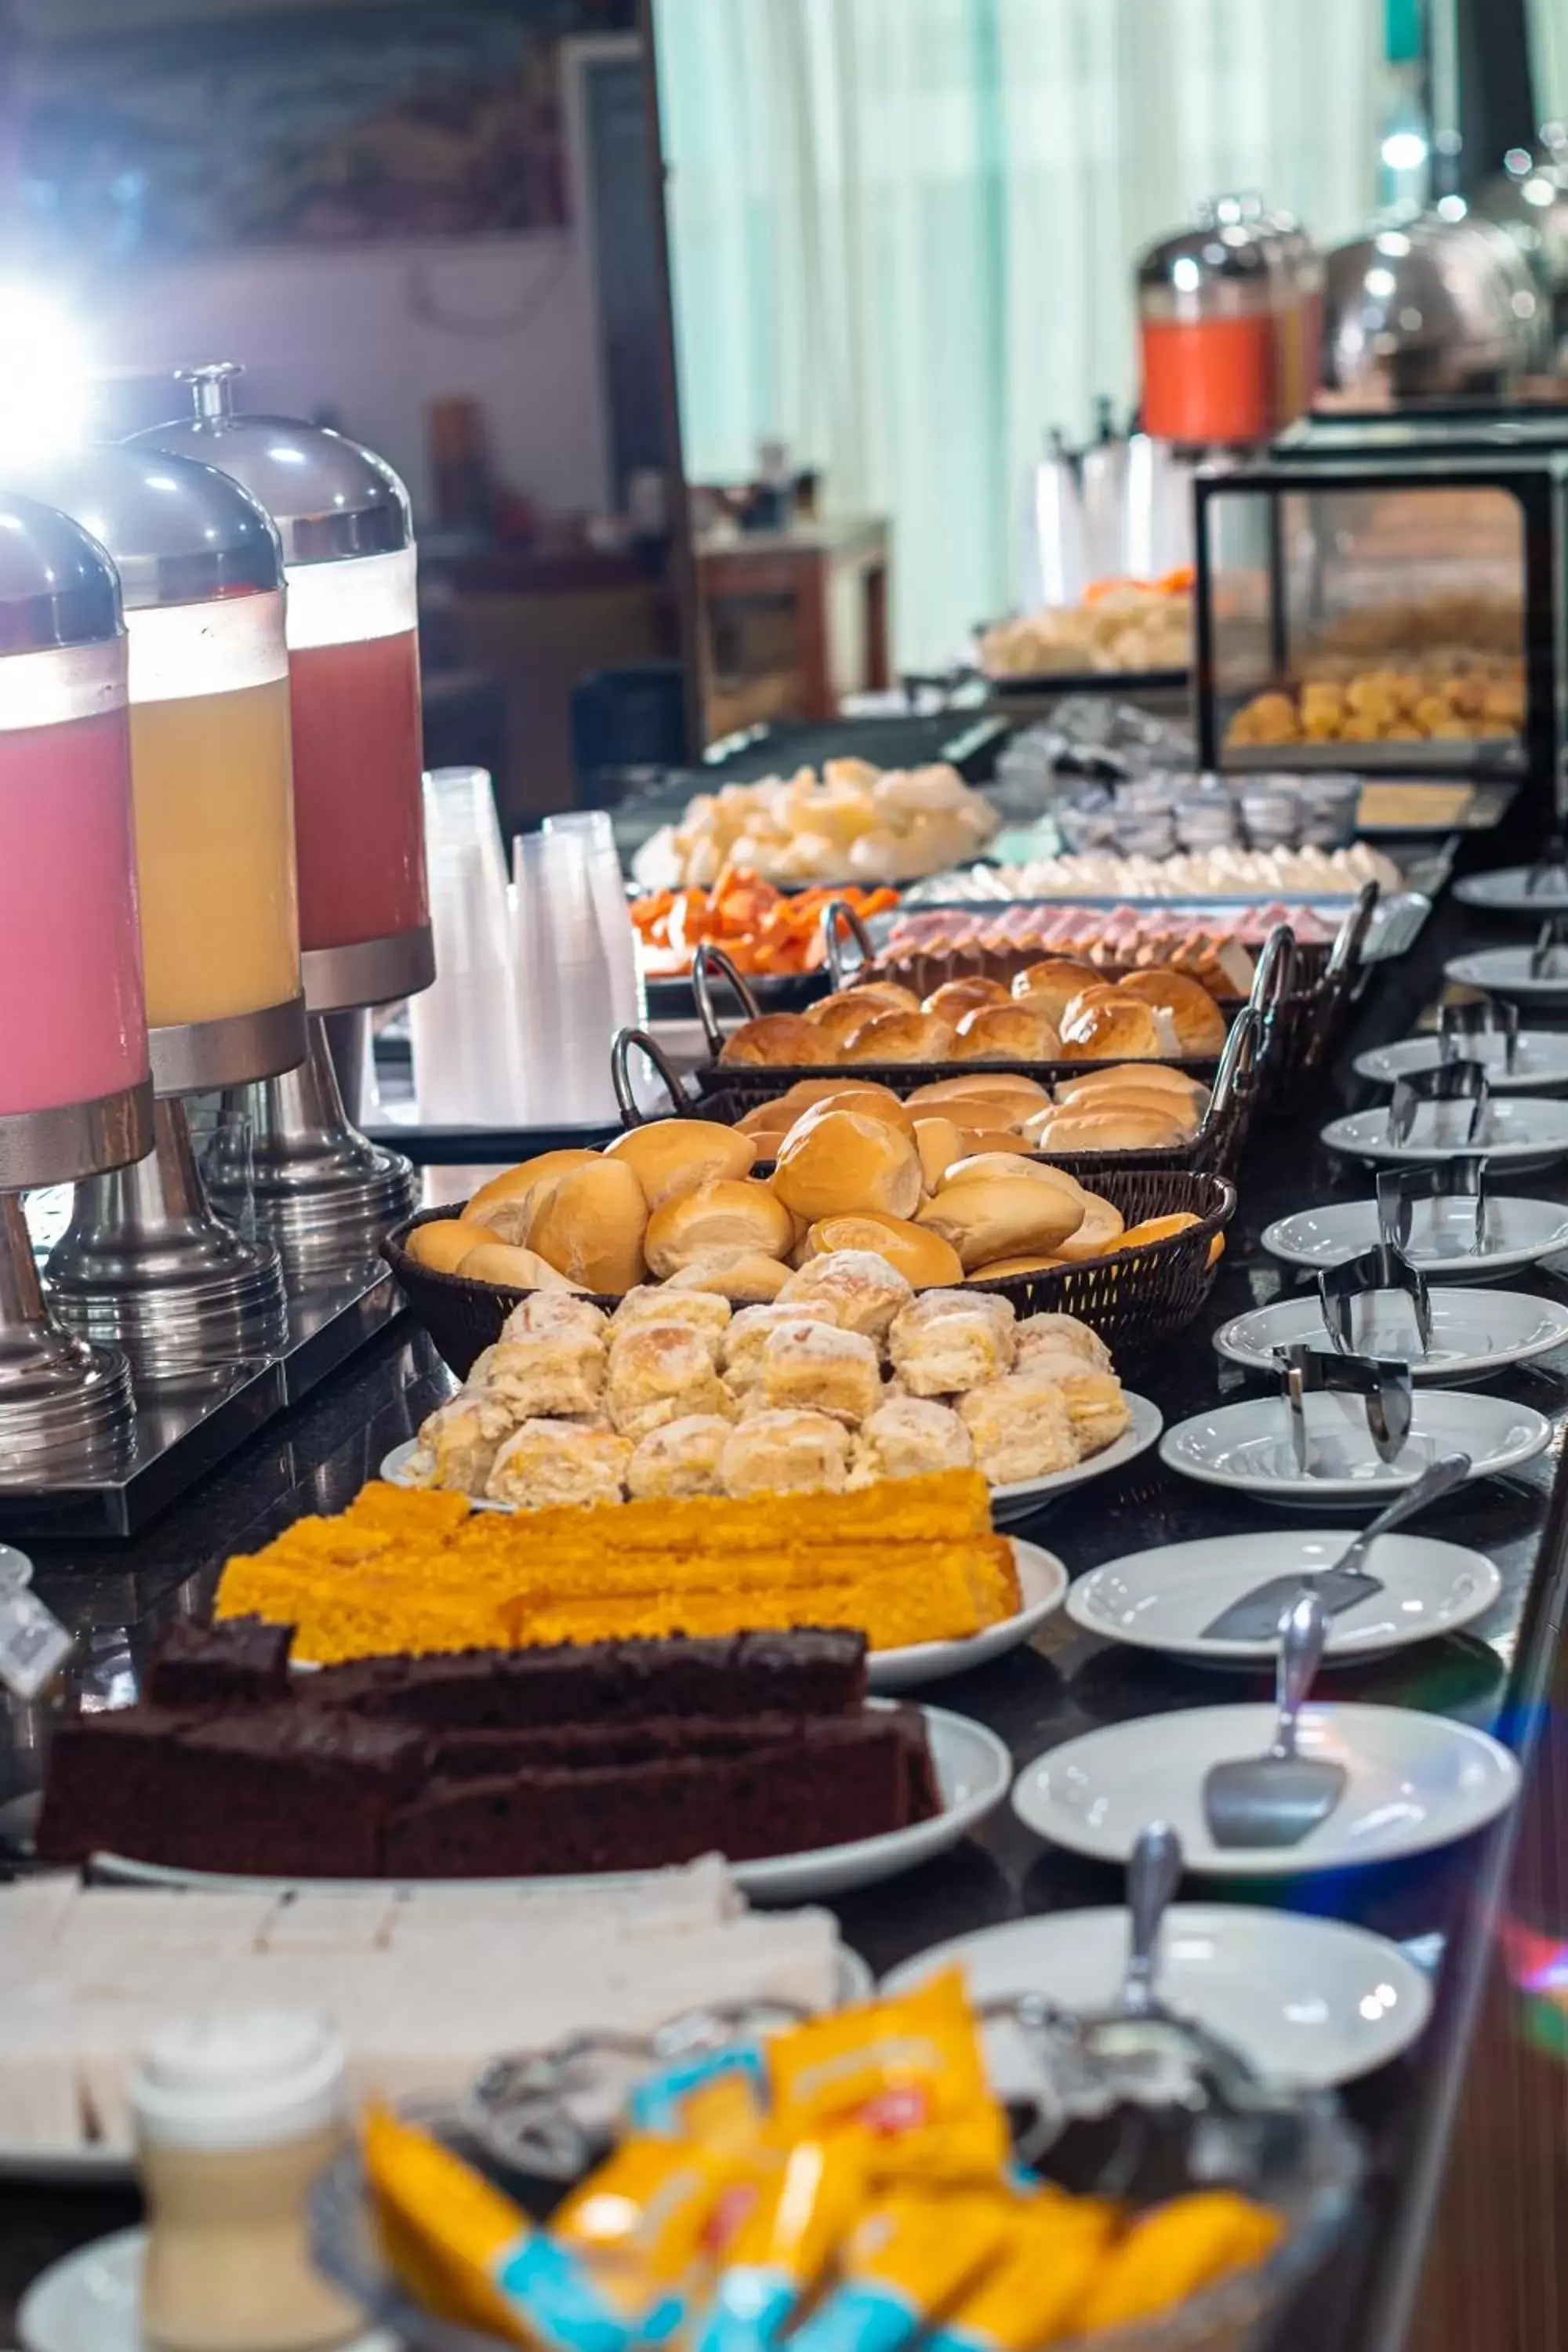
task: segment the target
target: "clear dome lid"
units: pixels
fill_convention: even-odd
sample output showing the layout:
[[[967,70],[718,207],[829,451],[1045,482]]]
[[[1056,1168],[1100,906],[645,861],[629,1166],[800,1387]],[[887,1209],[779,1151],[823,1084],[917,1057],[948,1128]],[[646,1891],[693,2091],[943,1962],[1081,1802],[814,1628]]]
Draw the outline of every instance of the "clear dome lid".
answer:
[[[278,534],[266,509],[230,477],[208,464],[123,445],[98,445],[57,457],[27,474],[27,486],[92,533],[114,559],[127,611],[208,603],[221,597],[277,591],[283,583],[283,556]]]
[[[402,480],[384,461],[344,436],[299,419],[234,412],[233,387],[243,368],[226,361],[179,373],[178,380],[193,388],[194,414],[136,435],[132,446],[152,446],[216,466],[244,486],[274,519],[289,566],[325,563],[393,552],[413,544],[409,500]]]
[[[7,490],[0,493],[0,656],[110,641],[121,633],[120,590],[113,563],[105,550],[79,523],[47,505]]]

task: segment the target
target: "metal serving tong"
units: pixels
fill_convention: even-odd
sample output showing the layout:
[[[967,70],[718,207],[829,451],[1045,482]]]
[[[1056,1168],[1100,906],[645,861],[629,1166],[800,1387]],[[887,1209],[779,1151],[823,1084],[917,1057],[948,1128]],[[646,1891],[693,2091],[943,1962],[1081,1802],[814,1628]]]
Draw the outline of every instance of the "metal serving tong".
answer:
[[[1529,975],[1531,981],[1561,977],[1557,958],[1568,940],[1568,918],[1553,915],[1543,921],[1530,956]]]
[[[1380,1461],[1395,1461],[1410,1433],[1413,1415],[1413,1386],[1409,1364],[1393,1360],[1375,1359],[1322,1349],[1304,1341],[1274,1349],[1280,1383],[1287,1402],[1295,1465],[1299,1476],[1310,1476],[1308,1427],[1304,1399],[1313,1392],[1352,1394],[1364,1399],[1367,1429]]]
[[[1431,1349],[1432,1321],[1429,1292],[1425,1277],[1398,1244],[1380,1239],[1372,1248],[1336,1265],[1320,1270],[1317,1286],[1326,1329],[1335,1352],[1347,1357],[1357,1354],[1353,1335],[1355,1300],[1392,1289],[1405,1293],[1411,1299],[1421,1356],[1426,1356]]]
[[[1568,842],[1561,833],[1549,839],[1538,861],[1529,869],[1524,881],[1524,896],[1529,898],[1549,889],[1560,894],[1568,893]]]
[[[1475,1221],[1469,1255],[1479,1257],[1489,1253],[1492,1243],[1490,1204],[1487,1185],[1489,1163],[1484,1153],[1458,1155],[1436,1166],[1385,1168],[1377,1172],[1376,1192],[1380,1240],[1387,1247],[1407,1252],[1413,1228],[1413,1205],[1416,1200],[1451,1198],[1470,1202]]]
[[[1485,1065],[1474,1059],[1452,1059],[1435,1069],[1404,1076],[1396,1081],[1388,1111],[1387,1139],[1397,1146],[1409,1141],[1419,1104],[1467,1099],[1471,1106],[1464,1140],[1465,1148],[1478,1149],[1489,1139],[1490,1087]]]
[[[1504,1041],[1503,1069],[1512,1075],[1517,1066],[1519,1045],[1519,1010],[1515,1003],[1496,1000],[1463,1003],[1445,1003],[1439,1009],[1437,1038],[1440,1066],[1476,1056],[1463,1053],[1462,1045],[1481,1035],[1500,1034]]]
[[[1206,1772],[1201,1795],[1205,1822],[1216,1846],[1228,1849],[1282,1848],[1297,1845],[1335,1811],[1348,1782],[1345,1766],[1331,1759],[1302,1757],[1298,1748],[1299,1717],[1321,1659],[1327,1635],[1327,1617],[1320,1599],[1310,1591],[1300,1593],[1282,1622],[1277,1680],[1278,1716],[1274,1740],[1262,1756],[1215,1764]]]

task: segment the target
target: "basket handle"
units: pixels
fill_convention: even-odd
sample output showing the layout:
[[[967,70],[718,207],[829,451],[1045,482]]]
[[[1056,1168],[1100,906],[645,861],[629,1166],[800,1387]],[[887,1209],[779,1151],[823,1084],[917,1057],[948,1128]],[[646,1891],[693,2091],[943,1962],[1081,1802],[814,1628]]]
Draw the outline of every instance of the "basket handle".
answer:
[[[1294,991],[1298,959],[1295,933],[1288,923],[1280,922],[1272,928],[1260,952],[1247,1002],[1265,1020],[1283,1007]]]
[[[1217,1069],[1214,1089],[1199,1131],[1198,1142],[1205,1147],[1215,1137],[1222,1135],[1235,1108],[1248,1100],[1257,1081],[1261,1025],[1258,1011],[1250,1003],[1245,1006],[1231,1027]]]
[[[748,983],[725,952],[710,940],[699,943],[692,959],[692,982],[699,1013],[712,1059],[721,1058],[725,1040],[711,998],[710,975],[717,971],[731,986],[748,1021],[761,1017],[761,1006]]]
[[[846,899],[835,898],[824,908],[820,919],[826,961],[835,990],[842,989],[874,958],[875,950],[869,933],[860,915]],[[848,929],[861,951],[859,961],[853,968],[845,968],[841,926]]]
[[[1326,983],[1338,983],[1360,967],[1366,937],[1381,895],[1379,884],[1374,880],[1364,884],[1355,902],[1342,921],[1331,950],[1325,973]]]
[[[635,1048],[656,1071],[669,1095],[672,1117],[695,1116],[684,1086],[660,1045],[648,1033],[636,1028],[623,1028],[616,1032],[611,1049],[611,1076],[624,1127],[635,1128],[644,1123],[644,1115],[636,1099],[630,1077],[629,1056]]]

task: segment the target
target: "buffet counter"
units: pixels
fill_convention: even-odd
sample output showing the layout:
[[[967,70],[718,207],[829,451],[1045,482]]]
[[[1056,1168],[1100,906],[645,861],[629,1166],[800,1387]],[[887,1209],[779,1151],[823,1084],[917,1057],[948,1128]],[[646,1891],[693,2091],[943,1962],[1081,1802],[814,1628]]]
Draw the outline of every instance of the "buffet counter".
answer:
[[[1490,1554],[1502,1576],[1501,1597],[1474,1628],[1336,1677],[1336,1696],[1426,1708],[1499,1732],[1527,1761],[1525,1802],[1489,1832],[1431,1856],[1333,1878],[1226,1889],[1226,1896],[1331,1912],[1400,1939],[1437,1977],[1436,2016],[1412,2053],[1350,2088],[1345,2105],[1368,2143],[1368,2179],[1351,2227],[1279,2340],[1291,2351],[1392,2352],[1416,2310],[1422,2352],[1469,2352],[1467,2314],[1486,2313],[1489,2342],[1532,2347],[1548,2339],[1503,2324],[1490,2298],[1500,2279],[1524,2310],[1550,2307],[1549,2242],[1525,2234],[1562,2210],[1563,2149],[1548,2134],[1564,2093],[1549,2026],[1568,2041],[1553,2002],[1552,1962],[1568,1931],[1568,1880],[1552,1831],[1562,1816],[1568,1742],[1548,1703],[1568,1694],[1568,1486],[1553,1491],[1559,1444],[1524,1468],[1464,1489],[1443,1507],[1442,1534]],[[255,1549],[303,1513],[340,1511],[451,1385],[426,1342],[404,1323],[132,1545],[33,1545],[37,1591],[78,1634],[72,1703],[116,1705],[131,1696],[153,1640],[172,1619],[205,1610],[225,1557]],[[1255,1676],[1215,1677],[1081,1633],[1059,1614],[1026,1648],[939,1686],[931,1696],[1001,1733],[1017,1766],[1100,1723],[1267,1692]],[[845,1937],[878,1973],[943,1939],[1016,1915],[1122,1901],[1121,1874],[1040,1844],[1005,1807],[955,1851],[838,1905]],[[1332,1194],[1336,1173],[1318,1131],[1358,1084],[1352,1078],[1263,1121],[1242,1171],[1240,1205],[1209,1309],[1133,1375],[1171,1422],[1248,1387],[1246,1373],[1216,1358],[1209,1336],[1223,1319],[1289,1291],[1290,1275],[1258,1246],[1272,1219]],[[1151,1454],[1026,1525],[1078,1571],[1148,1545],[1242,1532],[1270,1521],[1268,1510],[1183,1481]],[[0,2342],[11,2342],[16,2296],[48,2260],[135,2214],[132,2195],[6,2182],[0,2204]],[[1444,961],[1477,935],[1477,918],[1445,903],[1411,956],[1381,972],[1340,1066],[1365,1046],[1407,1034],[1437,990]],[[1488,1386],[1568,1425],[1568,1364],[1562,1351]],[[37,1782],[37,1723],[14,1708],[0,1753],[0,1805],[14,1806]],[[1568,1170],[1530,1178],[1533,1195],[1568,1201]],[[1514,1276],[1509,1286],[1552,1294],[1552,1279]],[[448,1197],[433,1171],[430,1198]]]

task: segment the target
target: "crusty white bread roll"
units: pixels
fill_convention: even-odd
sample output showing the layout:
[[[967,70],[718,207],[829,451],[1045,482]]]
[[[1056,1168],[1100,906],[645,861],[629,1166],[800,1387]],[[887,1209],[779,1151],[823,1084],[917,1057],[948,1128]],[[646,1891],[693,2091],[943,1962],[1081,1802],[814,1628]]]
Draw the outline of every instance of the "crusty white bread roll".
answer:
[[[961,1076],[927,1083],[912,1091],[906,1100],[919,1116],[928,1108],[942,1108],[953,1103],[969,1104],[992,1103],[1005,1119],[1011,1117],[1011,1103],[1018,1100],[1032,1108],[1041,1108],[1049,1098],[1047,1087],[1020,1073],[975,1069]],[[979,1123],[960,1118],[960,1123]],[[955,1116],[950,1108],[944,1115]]]
[[[1104,1254],[1124,1229],[1123,1214],[1106,1198],[1090,1191],[1084,1194],[1084,1217],[1076,1231],[1058,1244],[1058,1255],[1068,1264],[1086,1263]]]
[[[639,1181],[650,1213],[672,1198],[706,1181],[742,1179],[750,1171],[756,1154],[753,1140],[732,1127],[700,1118],[675,1117],[641,1125],[619,1135],[605,1149],[605,1156],[619,1159],[631,1168]]]
[[[641,1185],[626,1163],[598,1153],[590,1163],[569,1171],[535,1199],[526,1245],[572,1280],[595,1293],[621,1295],[643,1281],[647,1268],[643,1245],[648,1217]]]
[[[655,1275],[666,1278],[696,1261],[710,1260],[724,1251],[753,1252],[780,1259],[794,1244],[795,1226],[787,1209],[765,1182],[748,1180],[718,1180],[666,1202],[648,1221],[645,1245],[648,1265]]]
[[[963,1265],[952,1246],[935,1233],[915,1222],[876,1212],[860,1212],[820,1219],[807,1230],[805,1264],[811,1258],[844,1251],[870,1252],[884,1257],[916,1289],[951,1285],[963,1279]]]
[[[839,1058],[847,1066],[861,1063],[872,1064],[947,1060],[951,1055],[954,1034],[952,1024],[936,1014],[902,1010],[885,1013],[851,1034],[841,1047]]]
[[[1077,1153],[1173,1148],[1186,1139],[1182,1121],[1157,1109],[1119,1108],[1112,1105],[1103,1108],[1080,1108],[1055,1112],[1031,1124],[1037,1147],[1044,1153]]]
[[[921,1009],[956,1024],[968,1013],[977,1008],[1009,1003],[1008,992],[1000,982],[978,977],[964,977],[944,982],[922,1000]]]
[[[959,1021],[953,1049],[954,1059],[1049,1061],[1060,1055],[1061,1039],[1051,1020],[1026,1003],[985,1006],[967,1014]]]
[[[913,1136],[921,1160],[923,1187],[928,1192],[935,1191],[946,1169],[965,1154],[966,1145],[964,1132],[950,1118],[934,1114],[929,1118],[915,1119]]]
[[[964,1277],[967,1282],[976,1284],[989,1281],[1015,1279],[1058,1270],[1068,1262],[1058,1254],[1035,1254],[997,1260],[977,1266]]]
[[[911,992],[900,989],[896,994],[873,984],[851,987],[831,993],[806,1009],[804,1017],[833,1042],[835,1052],[829,1058],[837,1059],[837,1052],[848,1036],[881,1013],[919,1008]]]
[[[822,1066],[838,1059],[831,1039],[802,1015],[774,1013],[743,1023],[727,1037],[719,1058],[722,1065],[781,1067]]]
[[[948,1171],[942,1186],[980,1177],[1010,1177],[1019,1175],[1051,1185],[1081,1201],[1086,1197],[1082,1187],[1066,1171],[1060,1171],[1036,1158],[987,1150],[962,1159]]]
[[[1119,984],[1121,993],[1134,997],[1169,1016],[1182,1053],[1188,1056],[1215,1055],[1222,1052],[1227,1033],[1225,1018],[1211,994],[1199,982],[1165,965],[1129,973]]]
[[[1079,1223],[1082,1213],[1079,1202],[1064,1192],[1030,1175],[1010,1173],[973,1177],[948,1184],[921,1210],[918,1221],[937,1233],[956,1250],[966,1272],[989,1261],[1026,1254],[1053,1254]]]
[[[819,1118],[804,1122],[782,1145],[772,1184],[780,1202],[809,1224],[822,1216],[874,1208],[902,1218],[913,1214],[923,1191],[921,1160],[912,1139],[884,1120],[853,1111],[830,1110]]]
[[[492,1242],[471,1249],[454,1270],[468,1278],[516,1288],[564,1292],[598,1286],[574,1281],[531,1249],[519,1245]]]
[[[1079,992],[1103,978],[1095,966],[1080,961],[1065,958],[1050,958],[1025,968],[1013,981],[1011,993],[1016,1001],[1028,1003],[1047,1015],[1058,1029],[1067,1005]]]
[[[983,1152],[998,1152],[1013,1154],[1029,1154],[1035,1148],[1019,1130],[1014,1128],[965,1125],[960,1128],[964,1148],[963,1157],[972,1157]]]
[[[845,1085],[797,1112],[792,1125],[813,1120],[830,1109],[846,1109],[879,1119],[912,1135],[915,1115],[889,1089],[874,1083],[858,1085],[847,1078]]]
[[[735,1122],[736,1132],[757,1139],[760,1145],[786,1132],[798,1112],[786,1108],[784,1097],[760,1103]],[[759,1150],[759,1156],[768,1156]]]
[[[1170,1016],[1113,988],[1085,992],[1064,1014],[1061,1025],[1062,1059],[1169,1057],[1177,1050]]]
[[[1058,1106],[1055,1113],[1044,1113],[1045,1118],[1068,1112],[1105,1112],[1127,1110],[1148,1110],[1171,1121],[1184,1138],[1195,1133],[1203,1116],[1195,1103],[1162,1089],[1145,1089],[1128,1080],[1112,1088],[1097,1089],[1083,1097]],[[1026,1121],[1026,1133],[1036,1129],[1038,1120]]]
[[[667,1291],[699,1291],[713,1293],[738,1307],[769,1302],[776,1298],[790,1273],[786,1264],[755,1251],[725,1251],[696,1260],[668,1277],[664,1286]]]
[[[1054,1091],[1058,1105],[1076,1104],[1101,1089],[1116,1090],[1129,1082],[1142,1091],[1163,1091],[1203,1106],[1207,1100],[1208,1089],[1189,1075],[1159,1063],[1136,1062],[1111,1066],[1058,1080]]]
[[[464,1212],[466,1220],[484,1224],[504,1241],[524,1243],[536,1193],[572,1170],[593,1161],[601,1155],[584,1149],[564,1149],[540,1155],[497,1174],[473,1194]]]
[[[405,1246],[409,1255],[421,1265],[438,1272],[456,1272],[463,1257],[476,1248],[492,1244],[499,1238],[490,1228],[464,1217],[435,1220],[416,1228],[408,1236]]]

